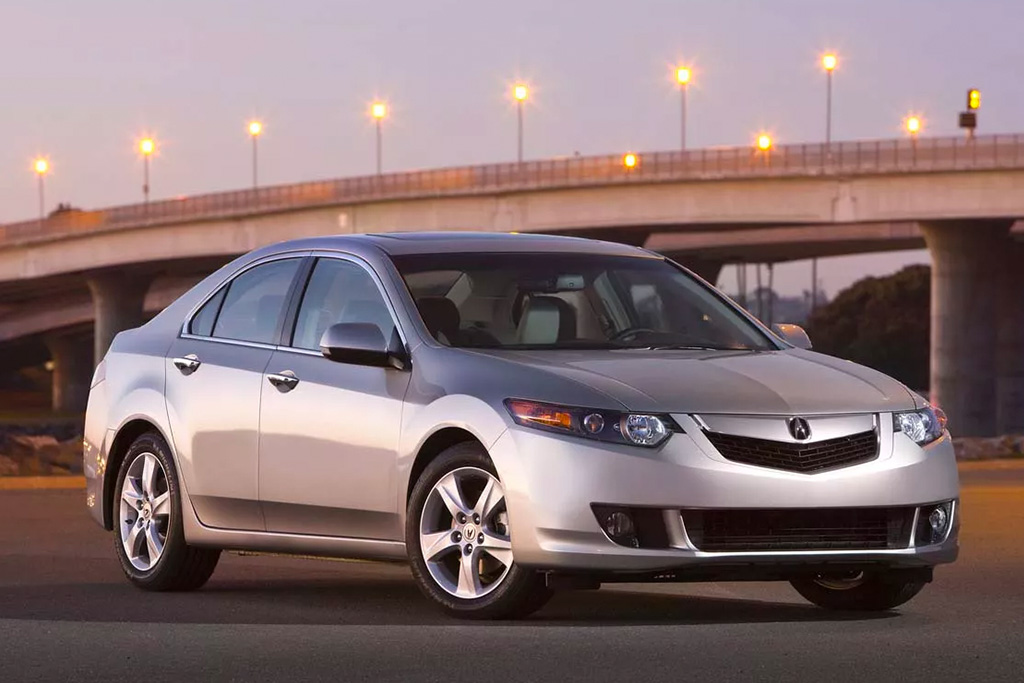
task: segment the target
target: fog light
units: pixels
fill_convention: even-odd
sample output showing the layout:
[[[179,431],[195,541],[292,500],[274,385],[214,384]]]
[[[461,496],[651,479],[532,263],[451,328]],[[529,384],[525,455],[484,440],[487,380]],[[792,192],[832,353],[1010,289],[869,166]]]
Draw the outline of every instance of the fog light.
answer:
[[[919,547],[943,542],[951,532],[953,524],[953,501],[919,508],[918,520],[915,535],[915,545]]]
[[[608,535],[614,539],[624,539],[634,535],[635,529],[632,518],[627,513],[620,511],[614,511],[607,515],[605,522],[605,530]]]

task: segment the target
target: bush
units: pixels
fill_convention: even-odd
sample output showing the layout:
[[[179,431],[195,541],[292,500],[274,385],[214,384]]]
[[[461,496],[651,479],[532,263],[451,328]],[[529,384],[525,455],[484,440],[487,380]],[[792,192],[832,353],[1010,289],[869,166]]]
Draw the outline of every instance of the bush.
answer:
[[[929,382],[930,286],[930,267],[923,265],[909,266],[890,276],[864,278],[841,292],[829,303],[817,309],[808,322],[808,328],[815,350],[866,365],[892,376],[916,390],[927,390]]]

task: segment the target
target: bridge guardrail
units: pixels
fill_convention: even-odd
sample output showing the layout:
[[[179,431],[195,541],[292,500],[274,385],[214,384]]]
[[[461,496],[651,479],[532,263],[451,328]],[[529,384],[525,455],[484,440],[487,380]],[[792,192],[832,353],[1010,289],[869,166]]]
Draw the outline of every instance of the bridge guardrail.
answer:
[[[765,151],[747,147],[736,147],[637,153],[638,165],[626,169],[621,155],[573,157],[426,170],[308,182],[215,193],[86,211],[72,211],[37,220],[0,225],[0,243],[28,241],[100,230],[109,230],[188,221],[197,221],[360,202],[429,197],[664,181],[741,179],[754,177],[847,175],[1024,168],[1024,134],[980,136],[971,140],[960,137],[903,139],[784,145]]]

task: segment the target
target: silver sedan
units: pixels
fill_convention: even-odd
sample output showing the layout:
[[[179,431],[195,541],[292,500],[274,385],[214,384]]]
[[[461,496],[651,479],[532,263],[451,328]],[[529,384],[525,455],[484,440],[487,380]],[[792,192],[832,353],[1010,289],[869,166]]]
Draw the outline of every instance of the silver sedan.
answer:
[[[957,558],[958,478],[944,415],[898,382],[870,369],[812,352],[806,335],[794,325],[768,329],[706,283],[661,256],[637,248],[579,239],[541,236],[446,233],[323,237],[278,244],[249,253],[212,274],[145,325],[118,335],[93,378],[87,414],[84,454],[90,512],[115,535],[119,561],[130,582],[149,590],[194,590],[210,579],[222,549],[408,561],[422,593],[453,615],[483,618],[520,617],[540,608],[556,588],[590,588],[611,581],[785,580],[810,601],[827,608],[885,610],[909,601],[932,577],[932,568]]]

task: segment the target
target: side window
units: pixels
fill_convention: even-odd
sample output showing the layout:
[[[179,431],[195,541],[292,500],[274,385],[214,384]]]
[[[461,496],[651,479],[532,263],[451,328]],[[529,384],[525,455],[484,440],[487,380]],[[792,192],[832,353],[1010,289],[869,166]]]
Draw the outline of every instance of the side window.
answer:
[[[243,273],[230,283],[214,325],[212,337],[271,344],[275,342],[274,337],[290,286],[301,260],[297,258],[274,261],[257,266]]]
[[[212,334],[214,323],[228,288],[223,286],[219,291],[204,304],[192,319],[189,329],[190,334],[201,336],[209,336]]]
[[[394,333],[395,326],[389,310],[374,280],[366,270],[351,262],[337,259],[321,258],[316,263],[299,307],[292,346],[303,349],[316,350],[323,334],[329,326],[341,322],[375,323],[389,341]]]

